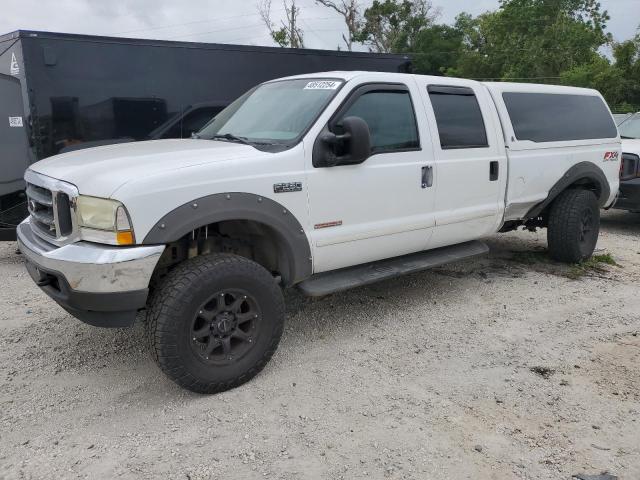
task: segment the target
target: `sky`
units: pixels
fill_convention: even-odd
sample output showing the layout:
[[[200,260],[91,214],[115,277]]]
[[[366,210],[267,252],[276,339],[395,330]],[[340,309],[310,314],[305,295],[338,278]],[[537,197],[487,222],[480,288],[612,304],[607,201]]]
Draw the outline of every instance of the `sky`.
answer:
[[[186,2],[171,0],[2,0],[2,15],[0,19],[0,34],[20,29],[171,40],[262,45],[274,45],[258,13],[256,0],[190,0]],[[304,31],[305,46],[309,48],[334,49],[341,44],[340,35],[345,30],[341,17],[329,9],[315,4],[313,0],[296,0],[301,8],[300,24]],[[640,22],[640,0],[601,0],[602,7],[609,11],[611,18],[607,27],[617,41],[633,37]],[[458,13],[465,11],[475,15],[498,7],[498,0],[431,0],[440,11],[440,22],[452,23]],[[273,0],[272,19],[276,24],[285,16],[281,0]]]

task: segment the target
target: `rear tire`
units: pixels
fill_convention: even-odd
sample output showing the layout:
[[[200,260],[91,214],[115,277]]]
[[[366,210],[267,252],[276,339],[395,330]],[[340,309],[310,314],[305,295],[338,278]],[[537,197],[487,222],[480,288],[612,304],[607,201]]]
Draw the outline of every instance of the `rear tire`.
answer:
[[[171,271],[154,292],[149,302],[146,326],[148,340],[154,358],[163,372],[172,380],[183,387],[198,393],[216,393],[236,387],[246,382],[259,373],[274,354],[282,334],[284,323],[284,302],[281,290],[270,273],[258,264],[246,258],[229,254],[213,254],[193,258],[184,262]]]
[[[600,223],[600,212],[598,202],[594,193],[588,190],[565,190],[553,202],[549,211],[547,235],[549,253],[554,260],[567,263],[578,263],[591,257],[598,239]]]

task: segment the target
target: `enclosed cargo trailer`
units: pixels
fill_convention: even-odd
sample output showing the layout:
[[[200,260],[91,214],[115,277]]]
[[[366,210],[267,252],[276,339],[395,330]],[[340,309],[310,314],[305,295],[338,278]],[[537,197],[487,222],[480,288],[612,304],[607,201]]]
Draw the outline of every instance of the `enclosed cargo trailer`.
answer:
[[[68,150],[127,141],[188,137],[237,97],[259,83],[283,76],[329,70],[403,72],[410,71],[410,59],[403,55],[180,42],[92,36],[29,31],[18,31],[0,37],[0,239],[14,238],[14,226],[27,215],[22,177],[26,168],[36,161]]]

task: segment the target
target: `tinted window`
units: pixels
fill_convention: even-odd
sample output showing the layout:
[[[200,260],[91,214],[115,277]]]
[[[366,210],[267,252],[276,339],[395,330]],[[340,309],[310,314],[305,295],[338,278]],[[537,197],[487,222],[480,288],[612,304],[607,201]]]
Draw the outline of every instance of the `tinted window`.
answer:
[[[589,95],[577,95],[504,92],[503,96],[517,140],[530,140],[534,142],[545,142],[609,138],[617,137],[617,130],[610,113],[600,97]]]
[[[472,89],[464,87],[452,87],[428,86],[429,95],[435,115],[442,149],[467,148],[479,148],[488,146],[486,131],[481,111]]]
[[[371,138],[372,152],[417,148],[419,147],[418,135],[416,121],[410,96],[407,91],[373,91],[364,94],[357,98],[354,102],[341,117],[357,116],[365,120],[369,127]]]

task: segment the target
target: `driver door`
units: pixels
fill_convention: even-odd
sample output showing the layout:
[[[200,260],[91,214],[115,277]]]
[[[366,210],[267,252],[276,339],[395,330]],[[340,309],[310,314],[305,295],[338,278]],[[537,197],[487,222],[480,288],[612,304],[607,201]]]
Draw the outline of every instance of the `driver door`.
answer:
[[[355,88],[328,122],[327,129],[339,134],[341,120],[349,116],[361,117],[368,124],[371,135],[371,156],[361,164],[326,167],[314,167],[311,145],[306,145],[307,159],[307,179],[315,273],[406,254],[426,249],[434,224],[435,181],[436,175],[429,135],[423,111],[414,109],[414,104],[420,101],[414,85],[395,84],[365,84]]]

